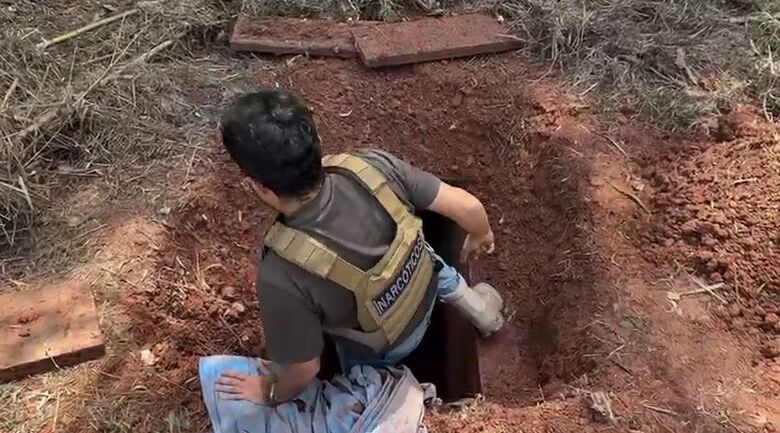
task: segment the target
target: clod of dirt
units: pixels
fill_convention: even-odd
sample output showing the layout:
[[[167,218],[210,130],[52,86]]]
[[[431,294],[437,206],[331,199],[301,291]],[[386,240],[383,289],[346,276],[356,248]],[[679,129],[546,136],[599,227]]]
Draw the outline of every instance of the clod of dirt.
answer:
[[[225,299],[229,301],[235,301],[238,297],[238,291],[235,287],[229,286],[225,286],[221,291],[221,296]]]
[[[742,314],[742,310],[740,306],[735,303],[733,303],[729,305],[728,310],[729,316],[733,317],[737,317],[741,315]]]
[[[709,276],[709,280],[711,284],[716,284],[721,283],[723,282],[723,278],[721,274],[717,272],[714,272]]]
[[[18,322],[20,324],[26,324],[35,321],[40,316],[34,312],[31,311],[30,313],[24,314],[19,317]]]
[[[759,115],[749,109],[742,108],[730,112],[719,118],[717,129],[712,137],[719,141],[732,141],[736,139],[756,135],[761,133],[761,126],[766,123],[762,121]]]
[[[777,314],[773,313],[767,313],[764,318],[763,322],[761,325],[762,329],[769,331],[774,331],[780,323],[780,319]]]
[[[761,347],[760,351],[763,356],[768,359],[772,359],[776,358],[780,356],[780,338],[775,338],[774,340],[768,341]]]

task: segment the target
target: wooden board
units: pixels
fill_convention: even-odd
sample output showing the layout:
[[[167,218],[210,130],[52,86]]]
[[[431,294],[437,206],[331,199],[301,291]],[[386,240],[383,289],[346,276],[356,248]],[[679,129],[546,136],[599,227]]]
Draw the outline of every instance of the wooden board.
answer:
[[[521,42],[509,34],[509,30],[494,18],[479,13],[445,18],[432,18],[407,22],[366,26],[352,29],[357,49],[364,64],[369,67],[376,67],[416,63],[512,50],[520,48]]]
[[[231,48],[236,51],[265,53],[278,55],[291,54],[299,54],[348,58],[357,57],[357,52],[354,46],[351,30],[370,23],[359,22],[353,23],[343,23],[327,20],[319,20],[273,17],[262,17],[243,15],[237,19],[230,41]]]
[[[0,381],[4,382],[73,365],[102,356],[105,351],[103,338],[98,326],[98,316],[89,286],[79,281],[68,281],[62,284],[42,287],[29,291],[7,293],[0,296],[0,301],[4,307],[0,320]]]

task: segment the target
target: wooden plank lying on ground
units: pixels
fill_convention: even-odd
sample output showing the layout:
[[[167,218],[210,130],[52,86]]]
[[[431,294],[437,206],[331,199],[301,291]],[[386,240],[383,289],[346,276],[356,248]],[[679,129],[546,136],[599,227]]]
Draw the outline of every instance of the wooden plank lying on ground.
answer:
[[[238,19],[234,27],[230,42],[231,48],[236,51],[243,51],[274,54],[278,55],[287,54],[303,54],[317,56],[325,56],[347,58],[357,57],[351,30],[369,24],[369,22],[343,23],[327,20],[318,20],[242,15]]]
[[[445,18],[431,18],[407,22],[365,26],[353,29],[356,47],[364,64],[369,67],[389,66],[438,60],[511,50],[520,48],[522,42],[510,35],[507,28],[492,17],[480,14],[471,14]]]
[[[0,383],[76,364],[101,357],[105,352],[104,342],[98,326],[98,316],[89,286],[80,281],[67,281],[54,286],[45,286],[29,291],[7,293],[0,296],[0,302],[3,306],[3,312],[0,316]]]

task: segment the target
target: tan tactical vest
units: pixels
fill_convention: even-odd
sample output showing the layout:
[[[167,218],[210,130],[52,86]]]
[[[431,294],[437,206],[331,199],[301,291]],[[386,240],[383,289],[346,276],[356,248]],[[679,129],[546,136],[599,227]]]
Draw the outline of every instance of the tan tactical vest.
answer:
[[[388,250],[376,265],[365,271],[347,262],[322,243],[305,233],[276,222],[266,234],[265,245],[284,259],[322,278],[336,283],[353,292],[356,299],[358,321],[362,330],[335,328],[326,329],[328,333],[355,341],[371,348],[379,354],[396,341],[415,315],[423,301],[434,271],[433,261],[423,237],[421,220],[409,211],[404,204],[391,189],[382,173],[359,157],[345,154],[324,157],[323,162],[326,171],[346,174],[357,181],[381,204],[396,224],[396,234]]]

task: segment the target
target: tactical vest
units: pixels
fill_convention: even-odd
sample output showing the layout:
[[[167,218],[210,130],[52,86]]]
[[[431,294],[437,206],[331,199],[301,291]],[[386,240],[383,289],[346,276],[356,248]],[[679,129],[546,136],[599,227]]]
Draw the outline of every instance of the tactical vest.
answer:
[[[361,330],[341,328],[328,328],[325,332],[366,345],[379,354],[393,345],[412,320],[423,301],[434,271],[433,261],[422,234],[422,221],[408,210],[404,204],[392,190],[382,173],[359,157],[345,154],[324,157],[323,164],[326,171],[350,176],[369,192],[392,218],[396,226],[396,233],[385,255],[371,268],[364,271],[348,262],[322,243],[304,232],[286,226],[277,221],[266,234],[265,245],[284,259],[315,275],[338,284],[352,292],[356,298],[357,316]]]

